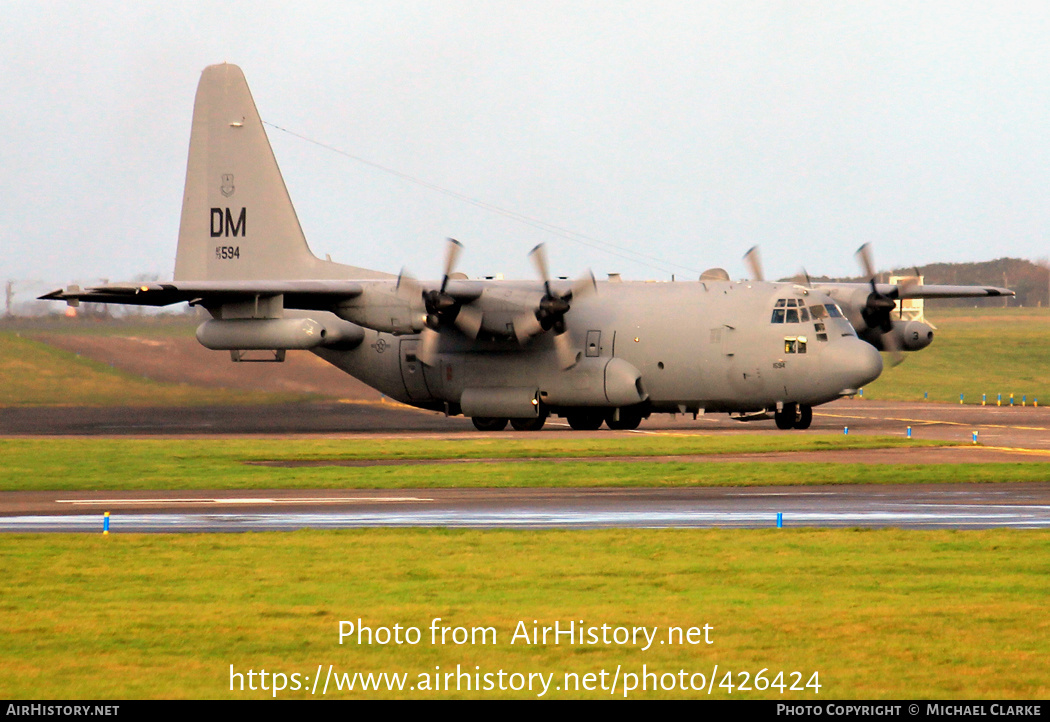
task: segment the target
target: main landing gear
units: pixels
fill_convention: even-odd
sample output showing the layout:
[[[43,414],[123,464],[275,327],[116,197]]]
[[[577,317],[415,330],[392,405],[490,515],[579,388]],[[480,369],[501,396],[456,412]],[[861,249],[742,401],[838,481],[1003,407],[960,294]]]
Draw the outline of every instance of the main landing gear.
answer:
[[[804,404],[785,403],[781,410],[775,411],[774,417],[777,428],[784,430],[795,428],[802,430],[809,428],[812,422],[812,407]]]
[[[633,430],[638,428],[642,419],[642,414],[636,410],[624,409],[619,409],[618,414],[616,410],[605,413],[599,410],[590,410],[567,414],[566,419],[570,427],[575,430],[586,431],[598,430],[603,422],[612,430]]]
[[[546,415],[542,415],[532,418],[517,418],[513,419],[494,417],[472,417],[472,422],[476,429],[481,431],[496,432],[504,430],[509,423],[516,431],[537,431],[542,429],[546,420]]]
[[[643,412],[632,408],[624,408],[609,410],[590,408],[567,413],[564,417],[571,428],[578,431],[596,431],[605,423],[611,430],[636,430],[643,418]],[[530,418],[472,417],[472,422],[479,431],[495,432],[504,430],[509,423],[516,431],[537,431],[543,428],[547,417],[546,412],[538,416]]]

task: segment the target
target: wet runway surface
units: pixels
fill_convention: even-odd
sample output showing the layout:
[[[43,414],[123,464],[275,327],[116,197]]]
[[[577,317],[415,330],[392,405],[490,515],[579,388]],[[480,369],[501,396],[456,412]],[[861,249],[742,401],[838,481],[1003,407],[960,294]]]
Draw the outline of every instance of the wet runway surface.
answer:
[[[779,512],[785,527],[894,527],[919,529],[1050,528],[1050,482],[1023,484],[982,484],[656,489],[419,489],[387,491],[125,492],[37,492],[3,499],[0,519],[0,531],[34,531],[101,532],[104,509],[110,511],[111,532],[227,532],[374,527],[579,528],[616,527],[686,527],[775,528]]]
[[[407,526],[538,528],[635,527],[773,527],[780,512],[785,526],[943,528],[1050,528],[1050,464],[1046,483],[1002,484],[656,489],[427,489],[387,491],[316,490],[211,492],[0,492],[0,531],[100,531],[103,511],[111,511],[112,532],[238,531]],[[541,432],[476,432],[469,420],[379,403],[173,409],[0,409],[0,436],[218,437],[339,438],[397,437],[402,438],[628,438],[639,435],[844,433],[905,435],[909,426],[914,437],[969,442],[976,431],[981,447],[786,453],[688,458],[695,463],[722,461],[898,463],[1050,462],[1050,409],[845,400],[817,408],[810,431],[777,431],[771,421],[741,424],[722,415],[698,418],[661,416],[648,420],[636,431],[576,432],[554,417]],[[645,458],[635,463],[661,463],[661,458]]]

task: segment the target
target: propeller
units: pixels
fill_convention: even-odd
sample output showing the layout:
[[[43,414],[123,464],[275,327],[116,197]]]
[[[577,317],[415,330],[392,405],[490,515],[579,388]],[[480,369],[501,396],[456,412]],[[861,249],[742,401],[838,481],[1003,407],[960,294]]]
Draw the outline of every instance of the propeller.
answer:
[[[765,281],[759,254],[759,246],[753,246],[744,254],[743,259],[751,271],[752,279],[759,282]]]
[[[876,283],[876,273],[870,244],[866,243],[857,250],[855,255],[860,263],[865,275],[869,278],[872,290],[860,312],[863,319],[868,328],[877,331],[883,347],[890,355],[894,366],[898,365],[904,358],[896,335],[893,331],[893,324],[892,313],[896,307],[894,299],[889,296],[878,291]]]
[[[426,314],[425,326],[422,332],[422,342],[417,356],[424,365],[434,366],[437,360],[436,356],[440,340],[440,329],[444,326],[453,325],[470,338],[476,338],[480,331],[483,319],[483,311],[468,304],[466,305],[447,292],[447,286],[463,247],[458,240],[447,238],[443,277],[439,289],[425,290],[416,280],[403,269],[399,275],[396,288],[397,294],[412,301],[421,297]]]
[[[567,293],[560,295],[553,292],[550,285],[549,268],[544,244],[540,243],[528,253],[544,284],[544,295],[536,309],[520,314],[514,321],[515,334],[520,344],[524,343],[531,337],[545,331],[554,330],[553,339],[560,367],[566,370],[576,364],[579,354],[574,348],[565,324],[565,316],[571,308],[571,301],[596,292],[597,287],[593,273],[589,271],[582,277],[576,281]]]

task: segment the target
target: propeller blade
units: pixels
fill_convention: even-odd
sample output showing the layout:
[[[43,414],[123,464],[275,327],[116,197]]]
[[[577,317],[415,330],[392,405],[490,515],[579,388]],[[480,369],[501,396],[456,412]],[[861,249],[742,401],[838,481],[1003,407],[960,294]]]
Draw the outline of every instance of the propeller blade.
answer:
[[[801,269],[801,273],[805,280],[805,286],[808,288],[812,288],[812,281],[810,276],[807,271],[804,267]]]
[[[549,286],[549,275],[548,264],[544,244],[540,243],[531,250],[528,255],[533,262],[541,278],[545,284]]]
[[[899,341],[896,333],[889,332],[882,334],[882,341],[884,349],[890,356],[891,364],[894,367],[900,364],[904,359],[904,354],[899,344]]]
[[[743,257],[744,260],[751,272],[752,279],[759,282],[764,281],[764,275],[762,269],[757,245],[750,248]]]
[[[559,365],[564,371],[577,364],[580,353],[573,345],[569,333],[565,333],[555,334],[553,339]]]
[[[397,295],[406,300],[414,301],[418,301],[421,297],[423,289],[421,285],[402,267],[397,280],[396,291]]]
[[[476,339],[479,333],[483,319],[483,311],[472,305],[464,305],[459,309],[454,322],[456,326],[463,334],[472,339]]]
[[[446,238],[447,244],[443,279],[440,288],[440,293],[444,294],[451,274],[455,266],[463,246],[460,242],[452,238]]]
[[[437,354],[440,341],[440,332],[426,326],[421,335],[422,340],[417,353],[417,357],[425,366],[435,367],[437,364]]]
[[[576,299],[582,298],[592,294],[597,294],[597,289],[596,280],[592,271],[588,269],[585,274],[575,281],[571,289],[570,294],[571,298]]]
[[[855,255],[860,263],[866,278],[870,279],[874,288],[876,273],[870,243],[865,243],[856,251]]]
[[[447,238],[447,245],[444,272],[444,276],[446,280],[453,270],[463,247],[462,243],[452,238]]]
[[[912,292],[915,288],[919,286],[919,275],[917,274],[913,277],[907,277],[903,279],[901,283],[898,284],[899,289],[899,297],[903,297],[904,294]]]
[[[535,313],[531,311],[526,311],[515,317],[513,323],[514,333],[520,345],[524,345],[530,338],[543,332],[544,329],[536,317]]]

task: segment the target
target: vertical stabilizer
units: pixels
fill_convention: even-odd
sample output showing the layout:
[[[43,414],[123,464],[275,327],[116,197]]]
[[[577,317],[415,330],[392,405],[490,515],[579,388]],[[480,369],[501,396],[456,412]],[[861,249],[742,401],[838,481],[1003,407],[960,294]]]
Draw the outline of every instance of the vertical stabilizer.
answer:
[[[223,63],[204,69],[196,93],[174,278],[178,280],[278,280],[387,278],[386,274],[321,260],[310,252],[241,68]]]

